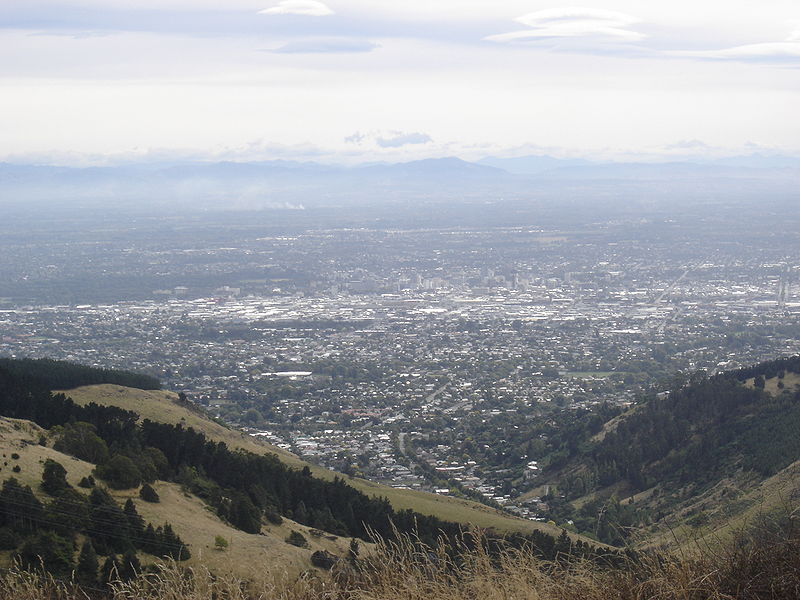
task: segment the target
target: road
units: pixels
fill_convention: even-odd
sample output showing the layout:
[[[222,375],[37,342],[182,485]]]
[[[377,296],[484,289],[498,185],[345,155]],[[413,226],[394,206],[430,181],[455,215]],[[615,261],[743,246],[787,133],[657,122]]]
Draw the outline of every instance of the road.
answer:
[[[691,268],[688,268],[663,291],[654,302],[656,305],[662,302],[665,297],[670,294],[677,284],[682,280],[691,272]]]

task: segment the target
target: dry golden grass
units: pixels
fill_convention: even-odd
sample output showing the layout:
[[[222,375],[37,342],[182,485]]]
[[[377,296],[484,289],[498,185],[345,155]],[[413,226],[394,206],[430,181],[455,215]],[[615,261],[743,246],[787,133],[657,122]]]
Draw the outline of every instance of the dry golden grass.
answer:
[[[157,571],[127,583],[117,583],[109,595],[115,600],[540,600],[786,600],[800,598],[800,539],[792,514],[721,549],[704,548],[698,556],[652,553],[613,568],[575,561],[543,562],[524,550],[507,549],[498,556],[488,556],[478,533],[468,549],[455,561],[443,546],[429,549],[408,536],[397,543],[378,542],[376,551],[354,568],[346,563],[335,566],[331,577],[306,573],[296,576],[244,580],[229,576],[214,576],[204,567],[188,569],[174,563],[163,564]],[[0,580],[0,597],[27,600],[70,600],[81,597],[76,589],[45,576],[32,575],[13,570]]]
[[[765,380],[764,390],[772,395],[778,395],[785,390],[792,392],[795,392],[796,386],[800,386],[800,374],[790,372],[786,372],[784,378],[780,379],[777,377],[770,378]],[[744,385],[751,388],[754,387],[754,378],[745,379]],[[779,382],[783,384],[783,388],[778,387]]]
[[[0,417],[0,452],[3,456],[0,465],[0,481],[13,477],[24,485],[29,485],[34,491],[38,491],[42,475],[44,461],[49,458],[60,462],[67,470],[67,481],[75,487],[80,479],[91,474],[94,465],[38,444],[39,437],[48,432],[29,421]],[[21,467],[19,472],[12,471],[15,466]],[[12,454],[20,455],[18,459],[11,459]]]

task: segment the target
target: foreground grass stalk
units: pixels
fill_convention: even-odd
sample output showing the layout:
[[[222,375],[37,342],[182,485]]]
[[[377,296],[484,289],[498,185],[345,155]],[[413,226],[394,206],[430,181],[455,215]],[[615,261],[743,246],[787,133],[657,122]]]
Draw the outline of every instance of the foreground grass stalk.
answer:
[[[114,583],[109,591],[101,595],[95,590],[82,590],[71,582],[14,568],[0,576],[0,598],[19,600],[73,600],[105,597],[114,600],[656,600],[785,600],[800,598],[800,539],[792,518],[778,527],[762,526],[726,546],[686,555],[652,551],[616,569],[586,561],[572,560],[542,561],[529,551],[510,548],[489,554],[487,540],[478,533],[465,534],[455,550],[441,542],[435,547],[427,546],[414,536],[398,536],[394,542],[377,538],[374,550],[354,564],[343,560],[327,576],[312,570],[292,580],[285,576],[246,581],[230,576],[218,576],[201,567],[187,568],[171,561],[131,581]]]

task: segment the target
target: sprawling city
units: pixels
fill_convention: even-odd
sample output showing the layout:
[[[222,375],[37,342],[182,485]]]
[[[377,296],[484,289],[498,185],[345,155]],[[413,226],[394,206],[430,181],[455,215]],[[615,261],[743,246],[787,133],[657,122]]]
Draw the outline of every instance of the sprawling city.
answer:
[[[543,518],[536,504],[515,505],[515,499],[534,487],[548,443],[577,413],[603,409],[611,417],[646,391],[659,391],[676,372],[717,372],[800,351],[800,293],[797,237],[789,222],[764,217],[761,224],[707,213],[701,218],[688,211],[682,224],[662,216],[571,222],[562,227],[510,226],[401,229],[385,227],[301,228],[229,224],[221,232],[204,224],[170,238],[149,236],[119,224],[117,236],[100,227],[50,242],[57,250],[6,237],[4,252],[19,259],[5,263],[5,299],[0,310],[0,355],[49,357],[152,374],[219,418],[317,464],[394,486],[467,496],[536,519]],[[79,284],[89,271],[110,282],[101,301]],[[74,304],[50,303],[47,297],[67,287]]]

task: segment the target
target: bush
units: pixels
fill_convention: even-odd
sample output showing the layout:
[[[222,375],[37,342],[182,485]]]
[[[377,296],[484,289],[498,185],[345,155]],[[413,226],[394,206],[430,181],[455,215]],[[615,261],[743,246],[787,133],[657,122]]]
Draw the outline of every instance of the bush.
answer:
[[[156,503],[160,502],[160,498],[154,488],[148,483],[144,483],[141,488],[139,494],[140,498],[145,501],[152,503]]]
[[[70,487],[66,479],[66,470],[61,464],[56,461],[51,459],[47,459],[44,464],[42,479],[42,489],[48,494],[55,497]]]
[[[138,487],[141,482],[141,475],[139,470],[131,459],[126,456],[118,454],[112,457],[107,463],[100,465],[96,468],[96,474],[108,484],[112,489],[126,489]]]
[[[24,542],[17,555],[20,564],[29,569],[35,569],[41,565],[49,572],[55,575],[65,575],[73,569],[73,547],[71,541],[50,531],[41,531]]]
[[[220,551],[227,549],[230,543],[222,536],[218,534],[215,538],[215,548]]]
[[[335,566],[339,559],[336,555],[324,550],[317,550],[311,556],[311,563],[315,566],[326,570],[330,570]]]
[[[305,537],[298,531],[292,530],[285,540],[285,542],[293,545],[299,547],[304,548],[308,547],[308,543]]]
[[[79,421],[64,425],[59,436],[54,445],[54,449],[74,456],[80,459],[96,464],[105,463],[109,458],[109,451],[106,442],[97,435],[95,426],[89,423]]]

